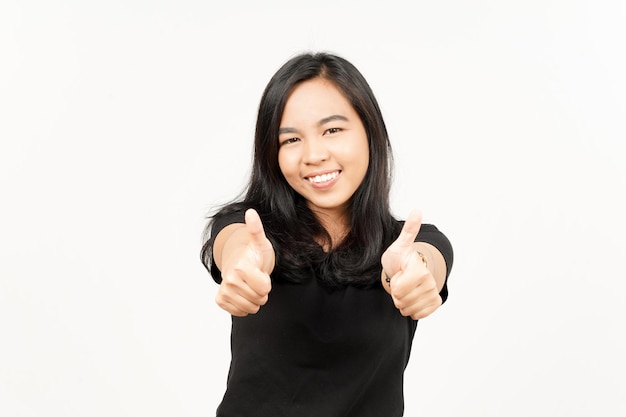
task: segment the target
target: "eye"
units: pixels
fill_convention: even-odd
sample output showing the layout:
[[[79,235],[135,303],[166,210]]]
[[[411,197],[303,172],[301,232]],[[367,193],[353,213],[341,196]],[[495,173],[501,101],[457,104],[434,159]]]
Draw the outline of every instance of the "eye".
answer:
[[[294,137],[290,138],[283,140],[280,142],[280,146],[291,144],[296,142],[300,140],[301,139],[297,137]]]
[[[343,130],[340,128],[329,128],[324,132],[325,136],[327,134],[332,134],[337,133]]]

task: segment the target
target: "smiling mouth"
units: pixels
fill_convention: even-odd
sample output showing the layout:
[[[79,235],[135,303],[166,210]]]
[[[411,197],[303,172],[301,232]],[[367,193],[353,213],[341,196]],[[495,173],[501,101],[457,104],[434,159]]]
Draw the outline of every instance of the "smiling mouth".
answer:
[[[328,182],[336,178],[340,173],[340,171],[336,171],[324,174],[310,177],[306,177],[306,180],[313,184],[319,184],[323,183]]]

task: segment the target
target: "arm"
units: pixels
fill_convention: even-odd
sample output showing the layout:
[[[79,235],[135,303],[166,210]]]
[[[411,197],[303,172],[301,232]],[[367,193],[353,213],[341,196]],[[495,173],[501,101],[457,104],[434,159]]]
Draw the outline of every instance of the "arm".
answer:
[[[239,223],[228,225],[217,234],[213,247],[213,255],[216,265],[222,273],[222,280],[216,296],[216,301],[219,306],[233,315],[238,316],[244,316],[257,313],[262,305],[266,304],[271,287],[271,280],[269,274],[273,271],[275,260],[275,253],[271,244],[265,235],[261,221],[257,213],[253,210],[247,210],[245,217],[245,224]]]
[[[443,256],[436,247],[431,244],[423,242],[413,242],[413,249],[416,253],[419,252],[423,254],[426,259],[427,268],[434,278],[436,282],[437,293],[441,292],[445,282],[447,273],[447,266]]]

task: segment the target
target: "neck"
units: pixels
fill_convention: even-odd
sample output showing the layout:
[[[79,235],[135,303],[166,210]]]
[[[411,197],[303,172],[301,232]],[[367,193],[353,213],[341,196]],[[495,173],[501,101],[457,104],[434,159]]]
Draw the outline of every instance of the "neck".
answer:
[[[338,246],[343,241],[350,230],[349,215],[346,210],[342,213],[333,215],[329,213],[314,212],[315,216],[330,236],[332,242],[325,242],[321,241],[319,242],[323,247],[326,252]]]

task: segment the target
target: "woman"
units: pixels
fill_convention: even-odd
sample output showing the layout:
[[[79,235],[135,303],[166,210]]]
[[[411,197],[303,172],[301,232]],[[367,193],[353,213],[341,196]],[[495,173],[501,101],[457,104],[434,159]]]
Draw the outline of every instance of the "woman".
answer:
[[[232,359],[224,398],[218,409],[217,416],[401,416],[403,412],[403,373],[407,364],[418,319],[425,318],[447,299],[446,281],[454,258],[449,240],[433,225],[422,224],[419,212],[413,211],[403,223],[395,219],[389,210],[392,151],[383,118],[373,92],[359,71],[345,59],[328,53],[306,54],[289,59],[273,76],[262,95],[256,124],[253,170],[244,197],[221,208],[207,224],[207,240],[202,250],[202,260],[220,286],[216,298],[218,305],[232,315]]]

